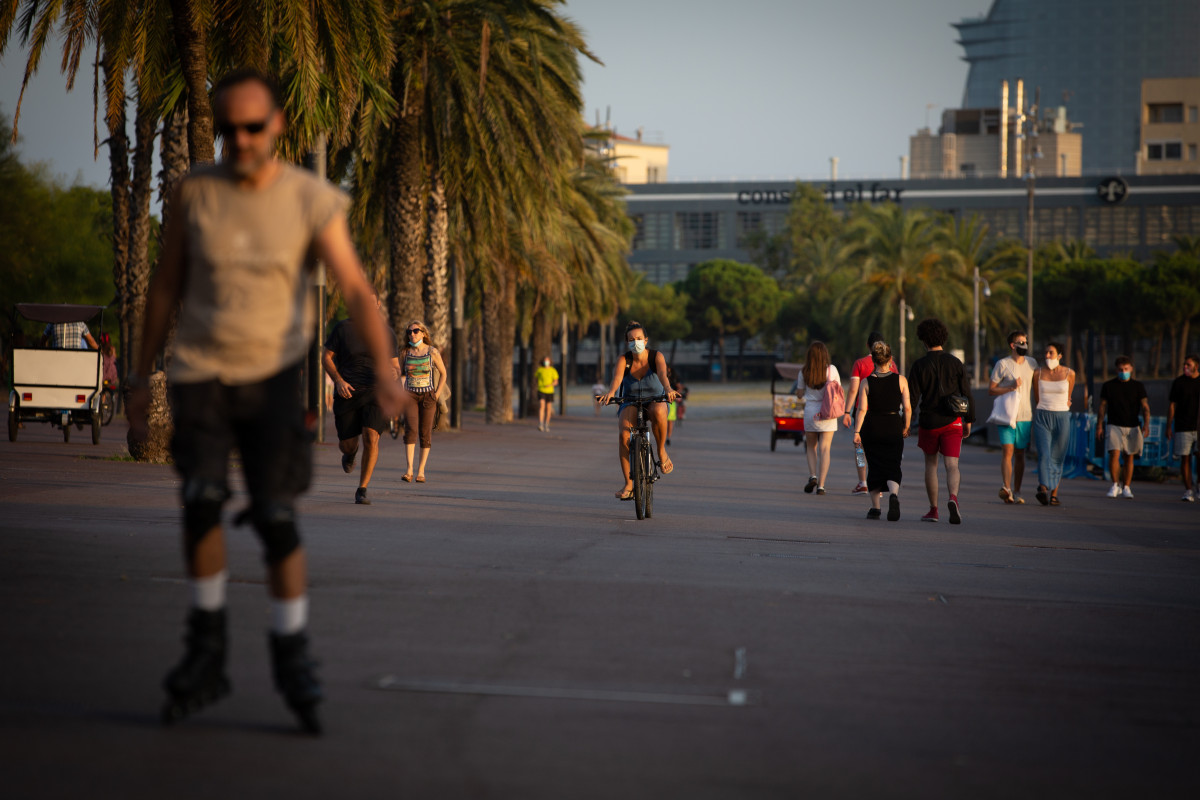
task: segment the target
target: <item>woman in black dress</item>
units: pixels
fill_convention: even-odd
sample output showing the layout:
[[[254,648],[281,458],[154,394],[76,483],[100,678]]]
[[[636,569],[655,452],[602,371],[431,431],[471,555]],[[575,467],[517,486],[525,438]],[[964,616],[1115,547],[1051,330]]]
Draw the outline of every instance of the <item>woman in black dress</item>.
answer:
[[[888,521],[897,521],[900,515],[898,494],[902,477],[901,466],[905,439],[908,435],[911,419],[911,407],[908,383],[905,377],[891,371],[892,353],[890,346],[883,342],[876,342],[870,350],[875,369],[860,386],[858,400],[854,442],[863,446],[867,462],[867,485],[872,505],[867,515],[867,519],[879,519],[881,515],[881,501],[884,490],[890,491]]]

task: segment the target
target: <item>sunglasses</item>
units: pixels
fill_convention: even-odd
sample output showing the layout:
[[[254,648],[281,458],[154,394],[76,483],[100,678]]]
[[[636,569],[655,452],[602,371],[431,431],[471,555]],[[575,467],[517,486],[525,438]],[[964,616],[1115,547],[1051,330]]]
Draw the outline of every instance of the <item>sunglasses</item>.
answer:
[[[414,328],[408,330],[407,333],[412,334],[419,334],[423,333],[422,329]]]
[[[221,123],[216,126],[217,131],[222,137],[227,139],[232,138],[240,129],[251,135],[262,133],[270,122],[270,118],[261,121],[236,124],[232,123]]]

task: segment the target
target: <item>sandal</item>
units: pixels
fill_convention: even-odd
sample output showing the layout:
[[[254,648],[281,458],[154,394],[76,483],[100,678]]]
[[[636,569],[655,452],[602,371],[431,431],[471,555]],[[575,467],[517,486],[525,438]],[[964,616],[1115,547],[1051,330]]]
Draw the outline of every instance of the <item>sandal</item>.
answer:
[[[1039,485],[1035,496],[1039,503],[1045,506],[1049,504],[1049,497],[1047,488],[1045,486]]]
[[[674,470],[673,462],[669,459],[664,462],[660,462],[659,465],[663,475],[669,474]]]
[[[1049,506],[1060,506],[1061,504],[1057,496],[1051,496],[1049,500]]]
[[[401,476],[401,480],[407,483],[411,483],[413,479],[412,473],[407,473]]]
[[[1014,504],[1016,501],[1011,490],[1002,486],[999,491],[999,498],[1006,504]]]
[[[623,501],[631,501],[633,498],[633,489],[632,488],[620,491],[615,494],[616,499]]]
[[[415,479],[416,484],[417,483],[425,483],[426,479],[424,475],[418,475]]]

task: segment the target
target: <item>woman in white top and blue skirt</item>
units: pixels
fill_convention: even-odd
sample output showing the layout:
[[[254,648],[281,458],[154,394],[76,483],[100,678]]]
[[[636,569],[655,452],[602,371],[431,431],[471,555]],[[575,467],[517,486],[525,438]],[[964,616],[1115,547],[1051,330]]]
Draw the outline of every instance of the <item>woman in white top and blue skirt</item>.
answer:
[[[1043,366],[1034,372],[1032,388],[1032,399],[1035,405],[1033,424],[1033,437],[1038,453],[1038,467],[1039,483],[1036,496],[1041,505],[1059,506],[1058,492],[1070,438],[1070,399],[1075,385],[1075,372],[1060,363],[1063,347],[1059,342],[1050,342],[1047,347]]]

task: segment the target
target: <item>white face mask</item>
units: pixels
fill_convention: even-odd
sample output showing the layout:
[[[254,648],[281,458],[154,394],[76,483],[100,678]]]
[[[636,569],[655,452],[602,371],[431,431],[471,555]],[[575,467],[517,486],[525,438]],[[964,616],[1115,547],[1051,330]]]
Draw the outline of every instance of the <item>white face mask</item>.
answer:
[[[633,340],[631,344],[632,352],[641,354],[646,348],[646,342],[643,338],[639,340]]]
[[[1051,370],[1057,369],[1060,363],[1060,359],[1047,357],[1045,360],[1046,367]]]

